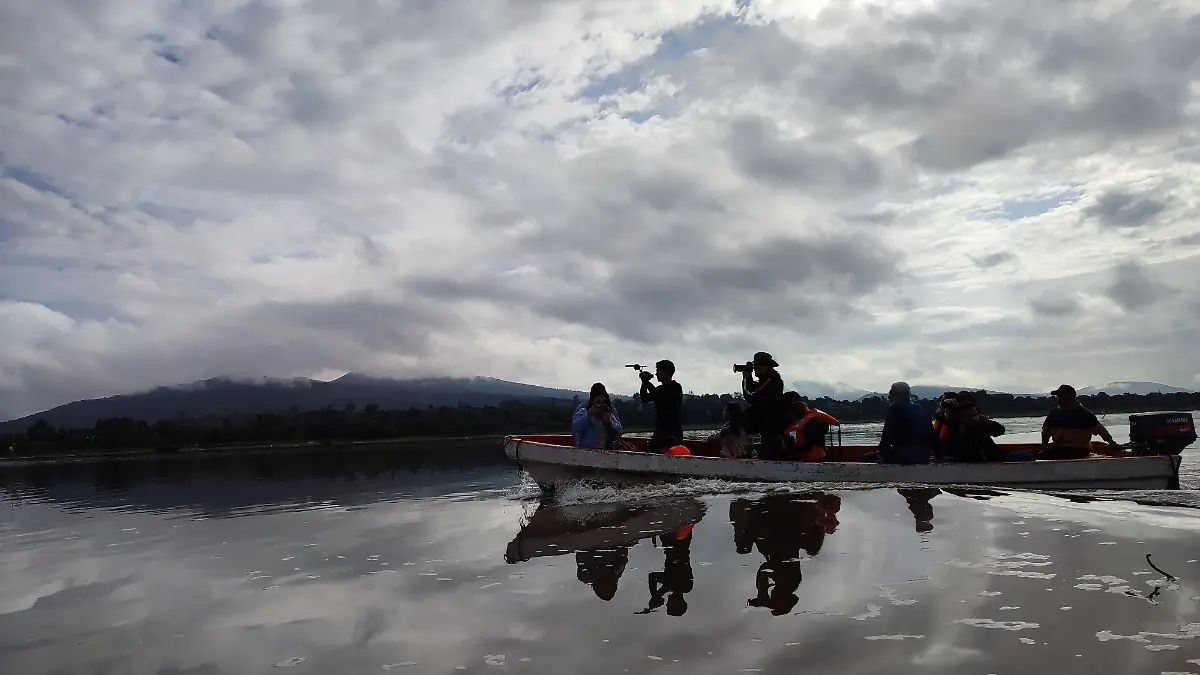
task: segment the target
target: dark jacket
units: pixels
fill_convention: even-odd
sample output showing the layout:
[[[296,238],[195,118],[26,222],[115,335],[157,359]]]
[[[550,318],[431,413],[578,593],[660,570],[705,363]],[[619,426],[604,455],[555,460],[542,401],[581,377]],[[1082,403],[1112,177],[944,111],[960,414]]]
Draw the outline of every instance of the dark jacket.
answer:
[[[998,421],[981,419],[975,422],[961,422],[949,432],[949,453],[954,460],[960,462],[980,462],[1003,461],[1006,454],[998,448],[993,438],[1005,434],[1005,428]]]
[[[643,403],[655,403],[655,434],[672,436],[679,440],[683,439],[681,418],[682,412],[683,391],[680,384],[674,380],[655,386],[646,380],[641,383],[640,398]]]
[[[881,435],[879,446],[880,455],[886,463],[904,464],[928,464],[934,453],[935,437],[930,413],[915,402],[906,401],[890,404]]]
[[[758,383],[743,381],[743,395],[748,404],[745,416],[744,425],[748,432],[781,437],[788,424],[784,414],[784,383],[781,375],[776,371],[764,382]]]

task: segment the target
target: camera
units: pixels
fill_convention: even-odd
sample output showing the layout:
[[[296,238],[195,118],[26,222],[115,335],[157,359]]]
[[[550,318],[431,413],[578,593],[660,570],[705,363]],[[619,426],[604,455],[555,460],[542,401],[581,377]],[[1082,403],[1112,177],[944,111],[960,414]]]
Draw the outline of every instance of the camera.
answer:
[[[733,364],[733,372],[738,373],[749,373],[753,372],[753,362],[747,362],[743,364]]]

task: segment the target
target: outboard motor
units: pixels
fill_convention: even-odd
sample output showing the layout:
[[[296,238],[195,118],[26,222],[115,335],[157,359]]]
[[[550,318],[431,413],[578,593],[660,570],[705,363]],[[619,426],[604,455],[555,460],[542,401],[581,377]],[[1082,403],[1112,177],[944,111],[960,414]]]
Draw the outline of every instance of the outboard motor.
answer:
[[[1130,443],[1133,456],[1161,455],[1178,455],[1188,446],[1198,439],[1192,414],[1188,412],[1155,412],[1131,414],[1129,419],[1130,433]]]

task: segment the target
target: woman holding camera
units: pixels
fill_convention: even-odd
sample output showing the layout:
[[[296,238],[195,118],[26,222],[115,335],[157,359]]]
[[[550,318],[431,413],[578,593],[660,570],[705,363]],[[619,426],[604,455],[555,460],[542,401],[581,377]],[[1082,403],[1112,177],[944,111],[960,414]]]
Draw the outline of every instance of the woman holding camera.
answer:
[[[603,383],[595,383],[591,388],[588,400],[575,410],[572,423],[572,432],[575,447],[602,449],[613,449],[617,440],[622,432],[622,427],[616,411],[611,404],[610,397]]]

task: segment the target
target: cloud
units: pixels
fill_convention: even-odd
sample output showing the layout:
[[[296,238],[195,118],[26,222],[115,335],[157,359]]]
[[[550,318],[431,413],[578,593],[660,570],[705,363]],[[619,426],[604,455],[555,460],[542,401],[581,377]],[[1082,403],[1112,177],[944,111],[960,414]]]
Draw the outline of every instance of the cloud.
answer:
[[[1082,305],[1072,297],[1059,297],[1045,296],[1037,298],[1030,299],[1029,304],[1035,315],[1046,317],[1072,317],[1082,311]]]
[[[1175,288],[1157,279],[1136,262],[1123,262],[1114,267],[1113,280],[1105,289],[1105,295],[1118,304],[1122,309],[1132,312],[1140,312],[1168,298],[1178,292]]]
[[[1017,255],[1010,251],[1000,251],[977,257],[970,256],[973,263],[978,267],[986,270],[1010,262],[1015,262],[1019,259]]]
[[[1141,227],[1150,223],[1169,207],[1169,198],[1158,198],[1145,194],[1139,194],[1117,189],[1103,194],[1092,204],[1083,209],[1083,215],[1088,218],[1093,218],[1103,225],[1109,227]]]
[[[293,6],[243,0],[207,2],[6,3],[0,13],[0,322],[0,418],[73,400],[224,374],[285,377],[349,370],[395,376],[482,374],[572,388],[607,380],[620,392],[631,353],[673,357],[688,390],[736,389],[727,366],[762,348],[784,361],[786,378],[874,389],[914,375],[986,386],[998,378],[1037,390],[1068,381],[1156,380],[1181,385],[1200,365],[1186,335],[1198,327],[1187,298],[1113,268],[1134,253],[1146,278],[1195,288],[1196,138],[1200,25],[1186,5],[1136,0],[1100,9],[1078,4],[950,2],[880,7],[686,1],[648,8],[616,2],[501,2],[484,9],[461,1],[411,5],[323,0]],[[1068,297],[1079,303],[1070,336],[1043,318]],[[1138,330],[1113,327],[1122,307],[1138,307]]]

